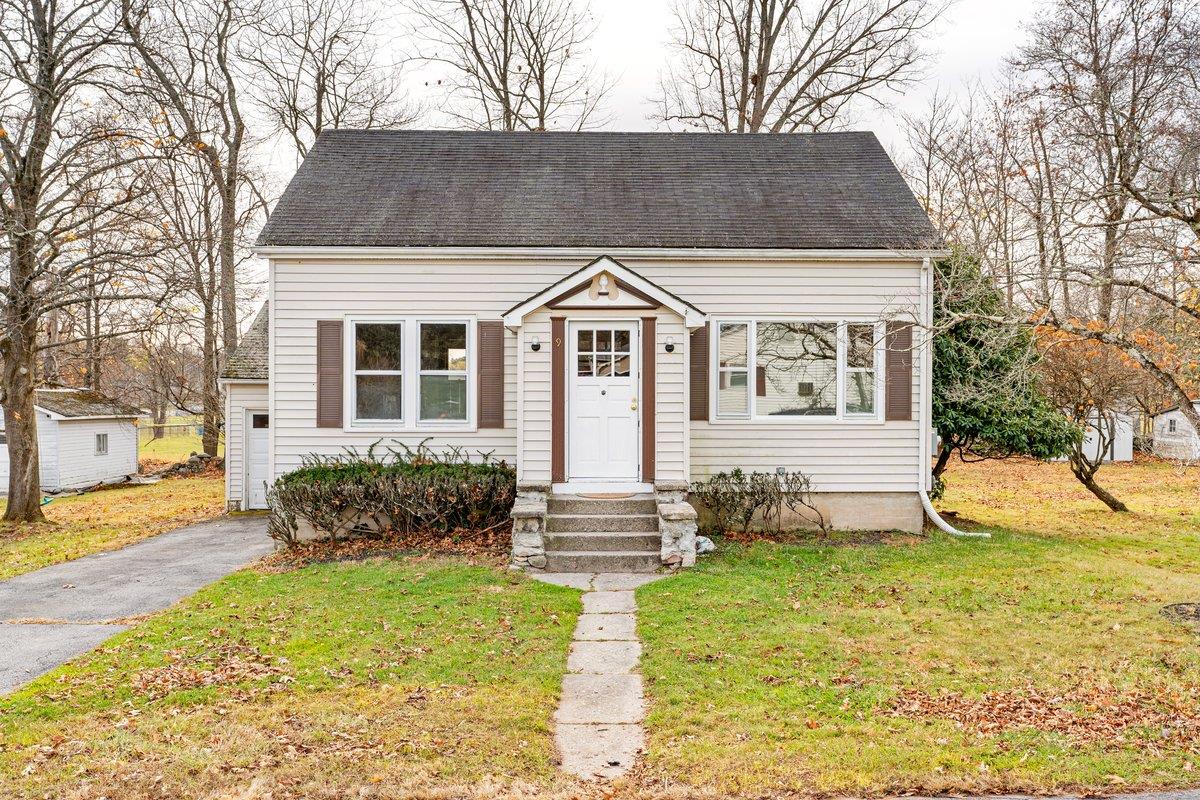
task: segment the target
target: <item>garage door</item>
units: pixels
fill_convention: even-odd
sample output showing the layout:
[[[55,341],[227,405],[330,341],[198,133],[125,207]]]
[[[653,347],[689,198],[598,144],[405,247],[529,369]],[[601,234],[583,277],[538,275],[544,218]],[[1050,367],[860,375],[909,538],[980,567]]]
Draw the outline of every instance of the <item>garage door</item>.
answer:
[[[251,413],[250,418],[250,425],[247,430],[246,456],[247,462],[246,475],[248,483],[247,490],[248,509],[263,509],[267,507],[266,499],[268,475],[269,423],[269,413]]]

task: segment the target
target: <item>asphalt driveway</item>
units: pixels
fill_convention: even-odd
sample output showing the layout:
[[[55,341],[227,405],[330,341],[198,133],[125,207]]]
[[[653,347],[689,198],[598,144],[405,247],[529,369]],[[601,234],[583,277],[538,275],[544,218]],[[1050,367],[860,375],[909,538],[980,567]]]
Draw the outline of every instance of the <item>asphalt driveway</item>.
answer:
[[[266,534],[266,520],[261,517],[237,517],[207,521],[168,532],[115,551],[96,554],[0,581],[0,693],[6,693],[90,649],[129,626],[127,618],[159,611],[273,550],[273,543]]]

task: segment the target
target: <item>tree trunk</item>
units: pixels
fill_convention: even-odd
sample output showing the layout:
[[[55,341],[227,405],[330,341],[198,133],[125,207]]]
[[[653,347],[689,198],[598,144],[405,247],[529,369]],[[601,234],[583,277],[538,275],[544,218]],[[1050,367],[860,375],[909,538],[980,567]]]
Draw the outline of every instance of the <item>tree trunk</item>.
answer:
[[[223,346],[225,357],[231,355],[237,346],[238,339],[236,293],[236,268],[235,245],[236,217],[236,187],[235,180],[231,178],[223,188],[220,213],[220,292],[222,319]],[[231,170],[232,175],[236,175],[235,171]],[[206,325],[206,337],[208,329]]]
[[[940,477],[947,467],[954,449],[947,444],[943,443],[939,453],[938,458],[932,470],[932,474],[935,478]]]
[[[153,417],[152,434],[151,438],[156,440],[164,437],[164,430],[162,426],[166,424],[166,415],[167,413],[165,401],[158,399],[154,401],[153,410]]]
[[[4,375],[5,391],[3,404],[9,461],[8,497],[4,521],[43,522],[45,518],[42,512],[36,411],[34,405],[35,360],[35,330],[32,324],[17,326],[9,322],[10,340],[4,354]]]
[[[1077,449],[1071,458],[1071,468],[1078,480],[1092,493],[1114,512],[1128,512],[1129,510],[1127,506],[1094,481],[1094,475],[1098,469],[1098,465],[1094,466],[1088,464]]]
[[[203,393],[202,400],[204,433],[202,439],[202,450],[210,456],[217,456],[220,419],[221,414],[219,388],[217,382],[215,317],[211,309],[206,309],[204,313],[203,354]]]

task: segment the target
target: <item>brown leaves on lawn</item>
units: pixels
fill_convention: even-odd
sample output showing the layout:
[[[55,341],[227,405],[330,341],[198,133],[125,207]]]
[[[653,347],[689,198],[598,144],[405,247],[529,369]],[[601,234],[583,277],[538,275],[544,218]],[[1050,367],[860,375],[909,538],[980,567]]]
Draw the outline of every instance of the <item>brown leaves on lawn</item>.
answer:
[[[890,715],[911,719],[934,718],[948,719],[961,729],[986,736],[1031,729],[1039,732],[1060,734],[1078,744],[1134,744],[1145,747],[1164,745],[1200,747],[1200,692],[1194,687],[1185,692],[1158,689],[1118,690],[1110,686],[1081,686],[1059,693],[1043,691],[1027,683],[1022,689],[989,691],[978,697],[968,697],[959,692],[945,692],[935,695],[917,690],[903,690],[893,702]]]
[[[463,556],[491,564],[498,564],[509,550],[512,526],[506,524],[500,528],[484,531],[469,531],[457,530],[451,533],[394,532],[377,536],[346,539],[333,542],[325,539],[305,542],[276,551],[259,562],[258,569],[270,573],[289,572],[312,564],[340,561],[353,561],[400,556],[425,556],[448,555]]]
[[[281,686],[291,680],[285,669],[251,646],[239,643],[221,645],[194,656],[188,656],[181,650],[167,651],[168,663],[163,666],[139,671],[133,678],[133,687],[136,692],[151,700],[157,700],[179,690],[244,683],[273,678],[272,686]]]

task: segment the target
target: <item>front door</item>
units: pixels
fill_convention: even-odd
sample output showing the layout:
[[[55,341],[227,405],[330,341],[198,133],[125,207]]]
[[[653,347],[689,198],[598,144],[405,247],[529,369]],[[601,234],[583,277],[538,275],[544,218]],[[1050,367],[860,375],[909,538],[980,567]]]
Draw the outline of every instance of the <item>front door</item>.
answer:
[[[639,478],[638,331],[637,322],[616,322],[610,323],[581,322],[570,323],[568,365],[570,391],[568,397],[568,476],[569,480],[635,481]]]

